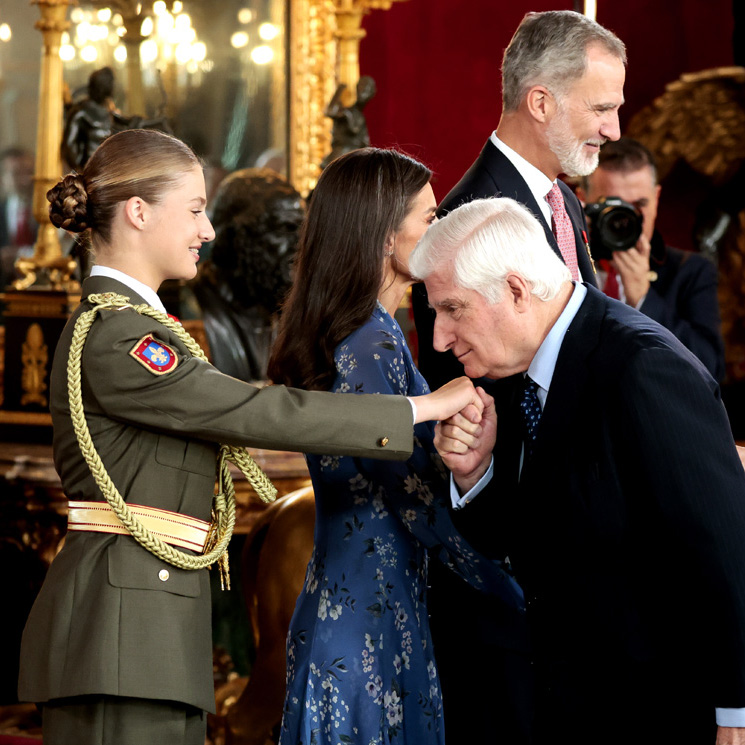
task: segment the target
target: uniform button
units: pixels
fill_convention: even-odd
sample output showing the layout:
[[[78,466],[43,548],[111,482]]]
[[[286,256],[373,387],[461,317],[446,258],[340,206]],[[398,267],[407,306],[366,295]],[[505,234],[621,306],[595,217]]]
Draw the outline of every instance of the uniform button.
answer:
[[[160,580],[164,582],[168,580],[170,575],[168,570],[164,569],[163,569],[159,572],[158,576]]]
[[[389,437],[383,437],[379,439],[378,444],[381,447],[386,447],[389,441]]]

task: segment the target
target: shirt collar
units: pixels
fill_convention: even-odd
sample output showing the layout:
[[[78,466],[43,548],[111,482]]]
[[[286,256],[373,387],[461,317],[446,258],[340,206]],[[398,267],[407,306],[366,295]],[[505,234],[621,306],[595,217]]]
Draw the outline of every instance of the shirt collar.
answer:
[[[138,280],[118,270],[98,264],[91,267],[90,276],[102,276],[119,281],[142,297],[150,306],[166,314],[165,307],[156,292],[151,288]]]
[[[527,375],[539,385],[538,395],[542,406],[544,406],[565,334],[568,328],[574,319],[587,293],[586,287],[580,283],[574,283],[574,290],[567,304],[537,351],[527,371]]]
[[[498,138],[495,130],[490,137],[492,142],[508,159],[518,171],[530,190],[539,206],[544,211],[544,205],[549,210],[548,204],[546,201],[546,196],[555,182],[550,179],[541,171]]]

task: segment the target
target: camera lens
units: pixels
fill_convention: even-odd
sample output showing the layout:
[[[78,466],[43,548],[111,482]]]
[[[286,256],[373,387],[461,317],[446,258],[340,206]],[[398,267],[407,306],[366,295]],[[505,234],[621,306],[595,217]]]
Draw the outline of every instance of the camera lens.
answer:
[[[631,204],[617,197],[611,196],[601,198],[598,202],[587,204],[585,209],[591,228],[591,252],[594,259],[610,259],[614,251],[627,250],[635,245],[641,233],[643,218],[640,212]]]
[[[640,233],[640,226],[637,212],[622,206],[618,206],[609,210],[601,216],[602,227],[598,226],[604,242],[610,250],[624,250],[636,244]]]

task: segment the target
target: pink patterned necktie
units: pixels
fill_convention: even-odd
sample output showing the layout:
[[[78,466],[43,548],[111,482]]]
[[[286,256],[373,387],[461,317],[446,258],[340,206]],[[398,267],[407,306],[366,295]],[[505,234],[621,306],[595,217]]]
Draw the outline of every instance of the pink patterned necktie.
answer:
[[[554,183],[546,198],[552,209],[553,217],[553,231],[562,256],[574,280],[580,281],[577,260],[577,251],[573,228],[565,208],[564,199],[558,183]]]

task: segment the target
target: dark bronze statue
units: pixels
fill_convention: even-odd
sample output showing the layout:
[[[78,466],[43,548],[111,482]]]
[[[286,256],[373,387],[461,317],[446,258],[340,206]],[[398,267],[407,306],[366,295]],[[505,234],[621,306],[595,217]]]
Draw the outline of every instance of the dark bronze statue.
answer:
[[[268,354],[273,338],[274,317],[291,282],[291,265],[296,250],[298,230],[304,216],[304,205],[301,196],[285,179],[270,169],[244,169],[234,172],[222,181],[215,196],[212,220],[216,235],[211,248],[211,257],[203,264],[191,288],[200,307],[211,360],[219,370],[241,380],[256,381],[265,380]]]
[[[103,67],[91,73],[87,88],[87,95],[69,106],[66,113],[61,152],[63,158],[70,168],[81,171],[97,147],[110,135],[121,130],[133,128],[154,128],[171,134],[171,129],[165,117],[161,116],[151,119],[146,119],[138,115],[126,117],[116,110],[113,99],[114,84],[115,80],[113,70],[109,67]]]
[[[324,114],[333,120],[332,137],[332,151],[321,161],[321,168],[324,168],[334,159],[350,151],[369,146],[370,140],[366,121],[363,112],[364,107],[374,96],[376,92],[375,80],[368,76],[362,76],[358,82],[356,91],[357,97],[354,103],[349,107],[342,105],[342,97],[347,86],[340,83]]]

